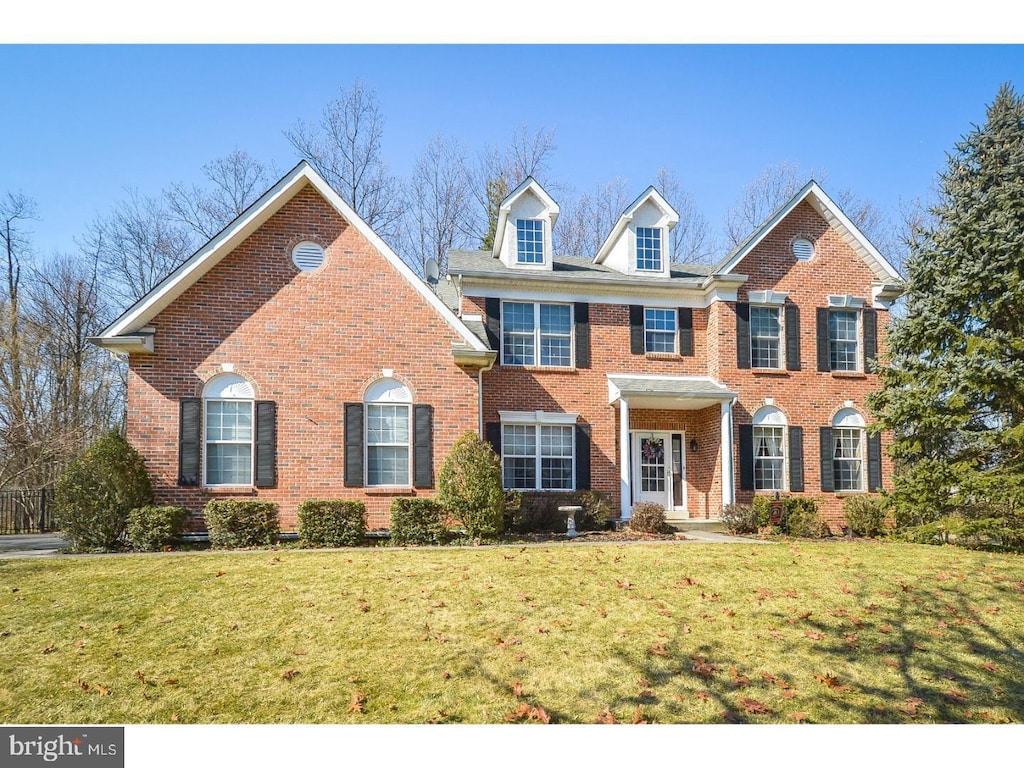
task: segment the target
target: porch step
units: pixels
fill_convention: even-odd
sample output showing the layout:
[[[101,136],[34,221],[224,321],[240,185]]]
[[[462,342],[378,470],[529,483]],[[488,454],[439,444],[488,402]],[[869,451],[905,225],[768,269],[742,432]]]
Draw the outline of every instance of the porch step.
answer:
[[[670,519],[665,522],[678,532],[693,531],[703,531],[727,533],[727,529],[721,520],[698,519]],[[628,525],[628,521],[618,520],[614,520],[615,531],[624,530]]]

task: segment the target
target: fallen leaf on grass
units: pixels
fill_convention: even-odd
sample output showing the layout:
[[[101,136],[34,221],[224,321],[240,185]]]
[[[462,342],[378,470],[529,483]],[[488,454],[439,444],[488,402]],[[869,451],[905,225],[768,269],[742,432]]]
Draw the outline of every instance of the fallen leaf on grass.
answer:
[[[370,606],[369,602],[364,599],[360,598],[357,602],[358,607],[359,611],[364,613],[370,611]]]
[[[524,702],[519,704],[517,708],[505,715],[504,720],[507,722],[535,722],[545,724],[550,724],[550,717],[543,707],[534,707]]]
[[[112,691],[101,684],[97,684],[97,690],[100,696],[109,696]]]
[[[899,668],[900,664],[898,660],[889,658],[882,661],[887,666],[893,668]]]
[[[84,691],[89,691],[90,687],[88,683],[79,678],[77,681],[77,685]]]
[[[638,724],[650,724],[651,721],[643,718],[643,713],[642,706],[638,705],[635,710],[632,723],[635,725]]]
[[[171,678],[172,679],[166,679],[164,682],[165,685],[174,686],[178,685],[180,680]]]
[[[1000,668],[997,664],[990,662],[986,662],[981,665],[983,669],[992,672],[999,672]]]
[[[956,703],[962,703],[967,701],[968,697],[966,693],[957,689],[950,688],[942,693],[943,697]]]
[[[767,589],[761,588],[756,595],[755,600],[762,601],[771,597],[771,593]]]
[[[825,638],[825,634],[815,631],[809,631],[805,632],[806,637],[811,639],[817,641],[821,640]]]
[[[656,701],[656,697],[654,693],[649,689],[641,689],[638,693],[636,698],[642,701],[652,702]]]
[[[178,722],[180,717],[176,714],[172,714],[169,719],[173,722]]]
[[[291,680],[295,678],[299,673],[296,669],[289,669],[282,672],[281,677],[286,680]]]
[[[696,586],[700,585],[696,580],[691,577],[687,576],[681,580],[676,582],[673,586],[675,588],[682,588]]]
[[[807,712],[793,712],[791,715],[791,719],[798,723],[805,722],[809,716]]]
[[[75,648],[82,649],[86,644],[87,640],[83,638],[76,641],[75,640],[74,646]]]
[[[654,656],[668,657],[670,655],[668,651],[665,647],[663,643],[655,643],[649,648],[648,653]]]
[[[699,676],[707,678],[713,677],[718,668],[704,660],[698,660],[692,667],[692,671]]]
[[[749,714],[768,714],[772,713],[772,710],[762,703],[752,698],[744,698],[739,701],[739,704],[743,711]]]
[[[917,717],[918,713],[918,708],[925,704],[920,698],[912,697],[906,699],[903,711],[912,718]]]
[[[56,646],[52,644],[42,649],[41,653],[45,655],[53,652],[56,650]]]
[[[521,698],[523,694],[523,689],[521,681],[516,681],[512,687],[512,693],[515,698]]]
[[[783,639],[783,633],[775,629],[769,629],[769,635],[773,638],[779,640]]]
[[[710,700],[711,696],[710,692],[703,690],[699,690],[694,693],[695,697],[702,700]]]
[[[788,688],[781,691],[781,697],[785,699],[791,699],[795,698],[796,694],[794,690]]]
[[[616,580],[616,586],[622,589],[626,590],[630,590],[633,588],[632,585],[628,579],[622,580]]]
[[[730,671],[734,686],[738,688],[745,688],[749,683],[749,678],[739,672],[735,666],[731,666]]]
[[[825,675],[815,675],[814,678],[829,688],[836,691],[845,692],[852,690],[849,686],[839,684],[838,679],[830,673]]]
[[[445,680],[449,680],[452,676],[450,672],[446,671],[445,670],[442,674],[442,678]]]
[[[355,691],[352,696],[348,710],[349,712],[356,713],[363,713],[363,707],[366,701],[366,695],[359,691]]]
[[[701,594],[701,598],[705,600],[712,601],[717,601],[721,599],[721,596],[717,593],[707,594],[703,592]]]
[[[595,723],[600,724],[617,724],[618,722],[608,707],[599,714],[595,720]]]

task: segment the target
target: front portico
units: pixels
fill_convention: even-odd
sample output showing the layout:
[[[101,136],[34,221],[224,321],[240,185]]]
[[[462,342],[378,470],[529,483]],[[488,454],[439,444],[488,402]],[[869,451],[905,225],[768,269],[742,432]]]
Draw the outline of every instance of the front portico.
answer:
[[[655,502],[665,507],[667,520],[718,519],[723,507],[734,502],[732,405],[738,395],[709,377],[608,374],[609,404],[618,406],[620,499],[623,520],[629,520],[634,503]]]

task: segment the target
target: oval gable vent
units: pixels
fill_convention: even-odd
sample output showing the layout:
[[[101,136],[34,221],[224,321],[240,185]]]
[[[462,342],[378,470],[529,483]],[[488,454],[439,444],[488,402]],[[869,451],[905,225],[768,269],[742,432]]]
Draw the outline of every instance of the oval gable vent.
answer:
[[[325,257],[325,252],[323,247],[318,244],[313,242],[306,241],[300,243],[295,246],[292,252],[292,260],[296,267],[301,271],[311,271],[317,269],[323,264]]]
[[[814,255],[814,246],[809,240],[801,238],[793,241],[792,246],[792,251],[793,255],[797,260],[804,261],[810,260]]]

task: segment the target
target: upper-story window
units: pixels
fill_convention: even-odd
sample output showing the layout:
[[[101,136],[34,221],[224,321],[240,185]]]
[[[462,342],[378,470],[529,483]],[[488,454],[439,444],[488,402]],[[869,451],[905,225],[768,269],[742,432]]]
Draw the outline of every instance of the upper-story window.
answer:
[[[572,305],[506,301],[502,303],[502,365],[572,367]]]
[[[636,227],[636,267],[638,271],[662,271],[662,229],[655,227]]]
[[[750,306],[750,326],[751,366],[755,368],[780,368],[782,364],[780,352],[782,331],[781,322],[781,306]]]
[[[677,326],[677,311],[673,309],[644,308],[645,352],[674,354],[676,350]]]
[[[828,328],[829,362],[832,371],[858,371],[860,359],[858,337],[858,311],[849,309],[839,310],[832,309],[828,314]]]
[[[517,218],[516,223],[517,264],[544,264],[544,250],[543,246],[544,234],[543,221],[539,219],[529,219]]]

